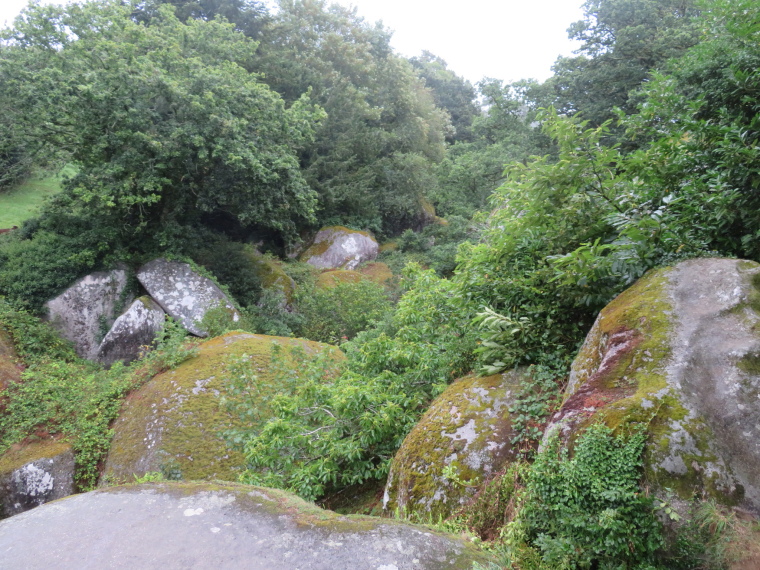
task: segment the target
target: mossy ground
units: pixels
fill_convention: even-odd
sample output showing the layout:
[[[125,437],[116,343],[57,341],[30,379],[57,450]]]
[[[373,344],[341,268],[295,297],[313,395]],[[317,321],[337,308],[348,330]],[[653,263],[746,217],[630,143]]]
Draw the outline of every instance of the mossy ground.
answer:
[[[280,261],[259,253],[255,250],[251,248],[246,254],[260,280],[263,289],[271,289],[282,292],[287,303],[292,303],[295,291],[295,283],[285,272]]]
[[[508,410],[511,394],[515,393],[520,381],[520,371],[485,377],[470,376],[455,381],[432,404],[421,420],[407,437],[394,458],[389,477],[387,510],[392,512],[397,509],[405,516],[414,520],[427,520],[447,517],[488,477],[516,455],[509,442],[514,436]],[[449,481],[442,472],[448,466],[456,472],[457,481]],[[465,433],[463,437],[454,436],[461,432]]]
[[[308,353],[331,351],[335,358],[342,360],[344,356],[338,349],[319,343],[304,340],[231,332],[203,343],[197,356],[181,364],[177,369],[158,375],[128,398],[120,418],[114,425],[115,435],[106,465],[106,476],[119,481],[129,481],[134,475],[141,476],[150,471],[168,471],[185,479],[210,479],[235,480],[244,464],[242,453],[227,446],[220,432],[239,426],[240,420],[229,413],[220,405],[220,398],[226,394],[225,369],[227,359],[244,355],[248,356],[262,386],[274,393],[273,374],[269,367],[275,342],[283,347],[300,347]]]
[[[334,270],[321,273],[317,279],[316,283],[316,287],[320,289],[331,289],[342,283],[357,283],[365,279],[364,275],[358,271],[352,270]]]

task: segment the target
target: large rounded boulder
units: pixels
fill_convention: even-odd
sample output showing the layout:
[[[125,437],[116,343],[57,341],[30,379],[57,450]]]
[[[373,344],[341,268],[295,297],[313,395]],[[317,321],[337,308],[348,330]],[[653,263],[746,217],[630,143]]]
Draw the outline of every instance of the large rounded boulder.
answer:
[[[174,369],[160,374],[129,396],[114,426],[114,436],[105,466],[105,481],[127,482],[151,472],[160,472],[171,478],[236,480],[245,462],[241,452],[228,446],[223,431],[242,426],[240,418],[222,405],[222,398],[269,398],[280,388],[275,384],[277,377],[271,366],[274,347],[281,347],[280,365],[297,365],[292,358],[327,352],[336,363],[346,358],[339,349],[320,343],[298,339],[233,332],[207,341],[200,345],[198,354]],[[249,366],[255,383],[246,394],[228,388],[227,364],[244,357]]]
[[[397,569],[440,570],[470,569],[477,563],[487,566],[493,560],[464,539],[396,521],[362,516],[342,516],[319,508],[283,491],[232,484],[163,483],[108,488],[73,496],[0,522],[0,549],[3,568],[45,569],[114,568],[153,568],[279,570],[305,569],[322,570],[388,570]]]
[[[318,232],[309,248],[298,257],[300,261],[308,263],[316,268],[328,270],[341,269],[354,270],[362,263],[374,260],[378,254],[379,246],[373,237],[367,232],[352,230],[342,226],[325,227]]]
[[[506,373],[484,377],[465,377],[454,382],[434,401],[419,422],[408,435],[393,460],[384,494],[383,508],[388,512],[399,512],[407,517],[424,519],[446,517],[471,497],[477,487],[515,457],[511,442],[514,436],[509,411],[521,382],[527,373],[524,368]]]
[[[603,422],[614,429],[645,429],[648,436],[645,458],[646,484],[659,492],[673,493],[685,499],[695,496],[710,496],[723,503],[760,513],[760,315],[760,265],[753,262],[723,259],[695,259],[649,273],[613,301],[600,313],[573,365],[564,401],[550,423],[544,438],[558,436],[568,445],[592,422]]]

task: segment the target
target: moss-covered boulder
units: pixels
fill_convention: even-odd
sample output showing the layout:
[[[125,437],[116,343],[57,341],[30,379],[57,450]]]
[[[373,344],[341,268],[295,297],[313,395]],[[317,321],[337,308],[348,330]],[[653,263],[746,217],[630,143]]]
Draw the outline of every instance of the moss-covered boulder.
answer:
[[[342,516],[319,508],[283,491],[232,484],[184,483],[160,483],[108,488],[74,496],[0,522],[0,549],[3,568],[208,568],[270,570],[312,569],[317,570],[470,570],[477,561],[486,568],[493,559],[463,538],[392,520],[362,516]]]
[[[601,311],[573,365],[564,401],[551,421],[544,438],[557,434],[568,444],[592,422],[603,422],[615,429],[645,428],[649,440],[645,451],[646,483],[658,491],[668,490],[685,499],[707,495],[729,505],[737,505],[760,513],[760,321],[760,265],[754,262],[722,259],[698,259],[650,272]]]
[[[356,270],[347,270],[341,269],[322,272],[318,277],[316,282],[316,286],[321,289],[329,289],[343,283],[357,283],[364,280],[385,286],[389,285],[392,278],[393,274],[387,264],[380,262],[374,262],[364,265]]]
[[[360,273],[372,281],[381,285],[389,285],[394,276],[392,271],[388,265],[382,262],[372,262],[374,263],[369,263],[359,268]]]
[[[293,357],[288,348],[297,348],[308,354],[328,352],[336,362],[344,359],[343,353],[335,347],[306,340],[233,332],[204,342],[200,346],[198,355],[183,363],[175,369],[158,375],[128,398],[115,424],[112,445],[105,464],[105,480],[130,481],[149,472],[162,472],[167,475],[187,479],[205,479],[236,480],[244,460],[241,452],[228,447],[220,432],[236,426],[240,420],[229,413],[220,403],[221,397],[228,397],[225,377],[227,361],[246,354],[258,379],[256,390],[258,398],[269,398],[279,388],[273,384],[275,374],[270,367],[274,346],[281,346],[284,363]]]
[[[50,501],[70,495],[75,492],[74,477],[74,454],[69,444],[52,439],[21,445],[17,445],[6,451],[0,458],[0,518],[8,517],[28,510]]]
[[[508,410],[527,370],[519,369],[507,373],[483,377],[465,377],[454,382],[435,400],[419,422],[408,435],[393,460],[385,490],[383,504],[385,510],[392,513],[398,511],[408,517],[424,520],[448,516],[471,496],[479,485],[516,456],[510,442],[514,436]]]
[[[296,287],[295,281],[285,272],[280,261],[271,257],[266,256],[254,250],[247,251],[247,257],[251,263],[256,274],[260,280],[262,289],[267,290],[272,290],[282,294],[287,304],[292,303]]]
[[[319,269],[355,269],[362,263],[375,260],[378,253],[378,245],[374,238],[367,232],[352,230],[342,226],[334,226],[321,229],[315,236],[311,245],[299,256],[299,260],[310,264]]]

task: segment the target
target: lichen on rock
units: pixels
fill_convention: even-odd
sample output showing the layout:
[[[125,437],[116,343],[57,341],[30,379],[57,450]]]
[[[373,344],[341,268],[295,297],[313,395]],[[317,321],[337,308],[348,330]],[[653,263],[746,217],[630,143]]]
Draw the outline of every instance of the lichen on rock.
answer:
[[[118,317],[98,347],[97,360],[103,364],[110,365],[119,360],[129,363],[138,358],[144,348],[152,345],[157,334],[162,330],[165,320],[165,313],[157,303],[147,296],[143,296],[133,302],[127,311]]]
[[[670,492],[684,499],[706,495],[728,505],[737,505],[760,513],[760,372],[754,364],[760,351],[760,316],[756,313],[760,264],[726,259],[698,259],[680,263],[675,267],[652,271],[610,303],[599,315],[574,363],[562,407],[551,420],[545,438],[558,431],[569,446],[589,423],[600,421],[615,429],[645,428],[648,438],[645,456],[645,475],[648,486],[662,493]]]
[[[299,257],[300,261],[308,263],[319,269],[346,269],[351,270],[355,269],[365,262],[374,260],[377,256],[379,248],[374,238],[367,232],[352,230],[342,226],[334,226],[321,229],[315,236],[311,245]]]
[[[152,472],[161,472],[186,479],[205,479],[236,480],[245,463],[242,453],[228,446],[220,432],[240,425],[240,420],[227,412],[220,404],[220,398],[226,394],[225,367],[229,358],[247,355],[262,385],[277,389],[272,384],[274,373],[270,368],[273,346],[298,347],[311,354],[327,351],[337,360],[345,358],[338,348],[311,341],[238,332],[231,332],[200,344],[198,355],[173,370],[160,374],[129,396],[114,426],[114,438],[105,464],[105,478],[125,482]],[[288,358],[287,351],[283,349],[284,357]]]
[[[525,368],[509,372],[485,377],[470,376],[455,381],[433,402],[422,418],[406,438],[393,460],[385,490],[383,505],[387,512],[398,511],[407,517],[423,519],[446,517],[467,500],[479,485],[516,456],[511,444],[514,434],[509,415],[509,408],[513,403],[520,384],[528,373]],[[455,472],[458,481],[449,480],[443,472],[447,467]]]
[[[64,338],[74,343],[76,352],[83,358],[92,359],[96,358],[99,345],[102,339],[124,307],[131,302],[128,287],[128,275],[126,269],[119,268],[106,272],[96,272],[82,278],[58,296],[45,304],[48,319]]]
[[[74,479],[74,454],[69,444],[54,440],[46,440],[23,445],[16,445],[0,456],[0,519],[23,512],[53,500],[73,494],[75,490]]]
[[[343,516],[321,509],[287,492],[243,485],[210,483],[164,483],[104,488],[72,497],[0,523],[0,552],[4,552],[1,566],[9,568],[79,568],[85,560],[88,567],[173,568],[244,568],[254,570],[290,570],[298,568],[368,570],[412,569],[421,570],[469,570],[477,563],[486,566],[494,559],[468,540],[404,522],[365,516]]]
[[[168,315],[181,323],[191,334],[201,337],[207,336],[207,332],[199,325],[208,310],[225,306],[232,314],[232,320],[236,322],[241,318],[230,300],[212,280],[194,271],[189,264],[171,261],[159,258],[145,264],[137,271],[137,278],[150,295]]]

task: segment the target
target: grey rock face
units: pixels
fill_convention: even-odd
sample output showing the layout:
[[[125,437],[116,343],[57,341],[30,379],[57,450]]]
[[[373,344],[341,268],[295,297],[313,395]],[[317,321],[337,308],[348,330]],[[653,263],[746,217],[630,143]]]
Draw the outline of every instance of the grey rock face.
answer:
[[[300,256],[300,260],[306,262],[319,269],[355,269],[362,263],[373,260],[378,256],[379,247],[376,241],[368,233],[353,230],[340,226],[322,228],[315,237],[312,245]]]
[[[600,314],[573,365],[563,405],[550,422],[545,438],[557,432],[563,438],[571,438],[591,422],[602,420],[613,428],[628,423],[644,425],[649,435],[644,458],[647,484],[655,490],[669,489],[686,500],[695,495],[709,495],[722,502],[760,513],[760,314],[760,265],[753,262],[723,259],[700,259],[683,262],[672,268],[652,271],[608,305]]]
[[[127,281],[127,272],[123,268],[110,271],[93,273],[79,280],[60,295],[45,304],[50,322],[60,333],[65,338],[73,342],[77,353],[84,358],[96,359],[99,345],[103,335],[113,323],[117,315],[132,299],[124,298]]]
[[[0,522],[0,558],[4,567],[32,569],[129,568],[165,568],[279,570],[309,569],[340,570],[440,569],[471,568],[475,560],[487,565],[488,559],[471,545],[458,538],[433,532],[425,528],[370,517],[342,516],[318,508],[282,491],[239,485],[173,484],[164,483],[105,489],[71,497]]]
[[[393,460],[385,489],[383,507],[388,512],[399,511],[407,516],[415,515],[430,516],[434,519],[448,517],[473,494],[478,486],[516,456],[510,442],[514,436],[509,411],[520,383],[527,373],[526,368],[514,371],[485,377],[466,377],[453,382],[431,405],[429,409],[405,439]],[[451,482],[443,473],[446,467],[453,468],[454,472],[467,486]]]
[[[33,444],[20,452],[10,452],[2,458],[0,473],[0,518],[8,517],[28,510],[50,501],[70,495],[74,493],[74,454],[69,445],[58,443]],[[20,459],[27,455],[34,457],[27,462],[15,460],[14,454]]]
[[[209,334],[198,325],[208,310],[222,306],[232,311],[234,321],[239,321],[239,315],[228,298],[211,280],[196,273],[188,264],[170,261],[159,258],[148,263],[139,269],[137,278],[150,295],[164,310],[169,315],[180,322],[193,335],[204,337]]]
[[[147,296],[143,296],[133,302],[127,311],[118,317],[98,348],[97,360],[106,365],[110,365],[119,360],[129,363],[138,358],[143,347],[151,345],[159,331],[164,327],[165,313],[157,303]]]

